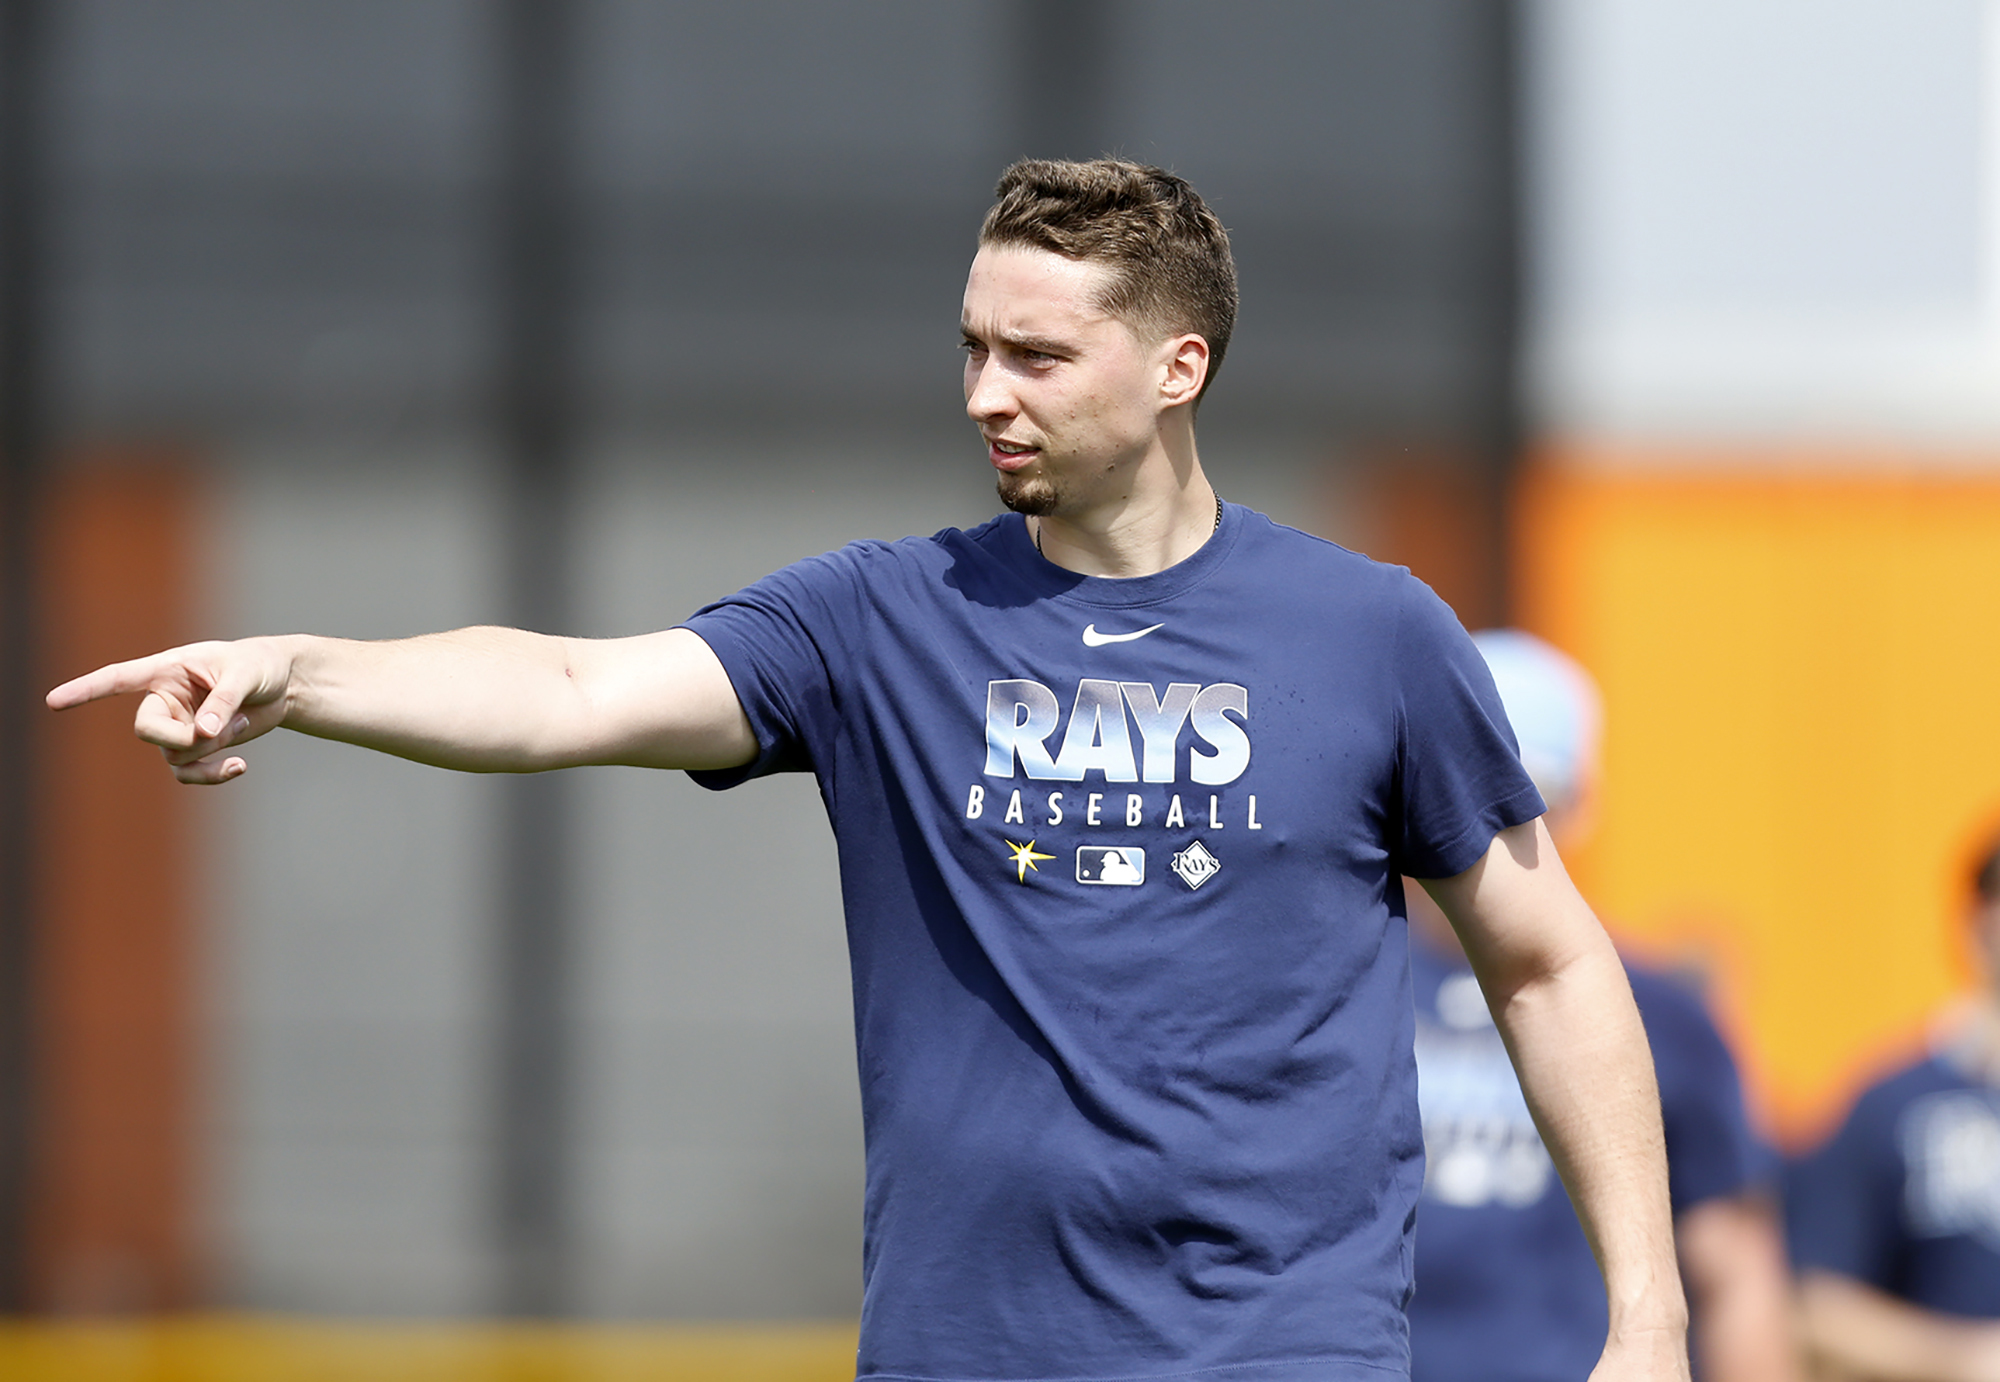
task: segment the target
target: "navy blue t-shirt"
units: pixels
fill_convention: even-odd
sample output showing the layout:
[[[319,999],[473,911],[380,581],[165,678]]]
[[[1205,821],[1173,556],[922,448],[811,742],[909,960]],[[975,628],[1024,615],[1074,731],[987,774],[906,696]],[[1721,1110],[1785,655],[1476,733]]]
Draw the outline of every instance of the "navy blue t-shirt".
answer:
[[[1406,1368],[1409,1226],[1422,1175],[1401,875],[1450,876],[1476,863],[1497,831],[1540,814],[1484,663],[1446,606],[1411,576],[1231,505],[1204,547],[1164,573],[1126,580],[1081,577],[1042,559],[1018,515],[925,539],[858,543],[779,571],[688,622],[725,664],[761,746],[754,764],[696,779],[720,788],[772,770],[814,771],[836,835],[851,954],[867,1160],[861,1377],[931,1379],[1217,1377],[1296,1382],[1398,1375]]]
[[[1409,1309],[1414,1378],[1419,1382],[1584,1382],[1605,1344],[1608,1314],[1604,1285],[1582,1228],[1528,1112],[1524,1097],[1475,979],[1462,959],[1413,945],[1420,1095],[1428,1164],[1417,1225],[1416,1291]],[[1735,1063],[1699,1001],[1680,982],[1627,962],[1627,970],[1653,1052],[1660,1090],[1674,1213],[1713,1198],[1746,1193],[1769,1179],[1772,1159],[1750,1128]]]
[[[1968,1317],[2000,1318],[2000,1090],[1971,1078],[1946,1058],[1930,1057],[1868,1088],[1831,1141],[1790,1168],[1786,1189],[1787,1226],[1794,1263],[1800,1271],[1820,1269],[1845,1275],[1924,1308]]]

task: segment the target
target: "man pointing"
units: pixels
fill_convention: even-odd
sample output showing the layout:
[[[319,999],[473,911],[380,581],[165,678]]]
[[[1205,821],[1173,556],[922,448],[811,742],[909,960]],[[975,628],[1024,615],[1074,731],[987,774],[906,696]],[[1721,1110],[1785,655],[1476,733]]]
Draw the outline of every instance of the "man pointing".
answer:
[[[1422,1175],[1401,875],[1421,877],[1459,930],[1605,1274],[1612,1311],[1598,1379],[1685,1379],[1684,1331],[1651,1062],[1618,959],[1556,859],[1484,663],[1446,607],[1415,579],[1219,499],[1197,456],[1194,413],[1229,344],[1237,294],[1226,234],[1188,184],[1157,169],[1108,161],[1016,164],[985,221],[964,296],[965,396],[1009,513],[973,530],[849,547],[795,564],[659,634],[591,642],[488,627],[378,645],[296,636],[194,645],[89,674],[50,693],[53,706],[143,691],[136,725],[184,782],[222,783],[245,771],[240,746],[279,725],[461,770],[520,771],[610,763],[687,769],[716,789],[779,770],[814,772],[837,840],[852,962],[867,1158],[861,1377],[871,1379],[1209,1379],[1330,1382],[1406,1375],[1412,1222]]]

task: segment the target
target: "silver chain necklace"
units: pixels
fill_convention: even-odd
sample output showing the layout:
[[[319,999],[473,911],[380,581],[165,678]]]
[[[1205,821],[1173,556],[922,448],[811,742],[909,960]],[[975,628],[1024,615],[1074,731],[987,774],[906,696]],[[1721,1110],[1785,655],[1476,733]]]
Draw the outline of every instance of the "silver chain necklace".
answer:
[[[1216,504],[1214,522],[1211,529],[1211,535],[1219,529],[1223,514],[1223,502],[1218,492],[1215,496]],[[1035,544],[1038,555],[1043,554],[1042,541],[1042,526],[1038,520],[1035,531]]]

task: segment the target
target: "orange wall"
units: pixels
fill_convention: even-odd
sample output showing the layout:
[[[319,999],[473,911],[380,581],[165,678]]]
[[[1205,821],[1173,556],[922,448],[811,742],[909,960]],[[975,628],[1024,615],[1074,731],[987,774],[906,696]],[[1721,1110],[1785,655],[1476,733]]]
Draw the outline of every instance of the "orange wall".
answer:
[[[1605,782],[1597,833],[1570,861],[1581,885],[1623,937],[1714,966],[1717,1005],[1775,1133],[1796,1145],[1838,1117],[1861,1076],[1916,1046],[1935,1007],[1966,983],[1957,925],[1965,860],[1977,829],[2000,808],[2000,463],[1958,478],[1899,471],[1896,457],[1819,457],[1817,467],[1775,469],[1770,456],[1600,453],[1552,448],[1525,479],[1516,507],[1520,621],[1576,655],[1599,676],[1606,698]]]
[[[42,801],[36,945],[36,1167],[31,1209],[31,1270],[36,1304],[62,1312],[142,1309],[186,1303],[195,1292],[190,1203],[194,1033],[189,792],[175,784],[155,753],[131,739],[132,697],[45,717],[37,749]],[[143,465],[80,465],[51,476],[41,517],[40,627],[45,684],[184,640],[194,596],[193,555],[199,501],[184,470],[141,457]]]

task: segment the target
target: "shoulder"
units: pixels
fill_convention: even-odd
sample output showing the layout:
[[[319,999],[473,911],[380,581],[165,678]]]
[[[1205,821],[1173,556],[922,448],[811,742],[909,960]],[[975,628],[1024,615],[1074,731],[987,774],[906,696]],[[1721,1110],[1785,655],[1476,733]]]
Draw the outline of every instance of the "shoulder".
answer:
[[[969,559],[992,558],[1000,519],[969,530],[947,528],[927,536],[912,536],[895,539],[858,539],[833,550],[795,560],[717,603],[766,600],[815,603],[836,602],[861,594],[885,595],[941,585],[946,572]]]
[[[1677,1210],[1712,1198],[1733,1196],[1773,1178],[1774,1158],[1753,1130],[1735,1058],[1716,1025],[1694,977],[1627,961],[1627,971],[1654,1056],[1668,1147],[1670,1178]]]
[[[1852,1215],[1857,1196],[1872,1197],[1873,1202],[1886,1203],[1899,1197],[1909,1171],[1904,1152],[1904,1125],[1912,1110],[1936,1093],[1963,1087],[1949,1066],[1934,1058],[1925,1058],[1898,1068],[1862,1090],[1834,1131],[1789,1166],[1786,1177],[1786,1202],[1795,1226],[1830,1212]]]
[[[1241,595],[1246,585],[1253,591],[1282,590],[1287,609],[1294,619],[1319,621],[1317,627],[1339,629],[1343,637],[1359,639],[1352,651],[1404,679],[1470,660],[1484,666],[1454,611],[1406,567],[1379,561],[1327,539],[1284,525],[1255,510],[1245,510],[1238,540],[1230,560],[1235,573],[1231,593]]]
[[[1834,1137],[1835,1142],[1875,1141],[1884,1143],[1894,1140],[1896,1127],[1910,1106],[1930,1095],[1966,1088],[1966,1081],[1949,1063],[1935,1056],[1927,1056],[1897,1068],[1867,1085],[1854,1101]]]
[[[1635,1001],[1653,1049],[1663,1097],[1702,1101],[1738,1100],[1740,1084],[1735,1060],[1693,978],[1626,962]]]
[[[1929,1055],[1894,1070],[1867,1086],[1857,1102],[1877,1106],[1900,1106],[1924,1095],[1967,1087],[1969,1081],[1947,1061],[1935,1055]]]
[[[1704,1097],[1736,1097],[1737,1084],[1735,1060],[1717,1025],[1695,975],[1634,961],[1628,956],[1621,956],[1656,1060],[1663,1092],[1671,1084]]]
[[[1235,555],[1256,564],[1279,564],[1300,580],[1328,583],[1335,587],[1387,600],[1413,597],[1417,593],[1428,594],[1428,588],[1405,567],[1382,562],[1327,539],[1278,522],[1258,510],[1243,509],[1242,538]]]
[[[818,557],[807,558],[803,564],[822,563],[841,568],[868,570],[899,568],[936,571],[967,555],[997,556],[1008,514],[969,529],[946,527],[928,535],[916,535],[893,539],[857,539]]]
[[[1883,1118],[1894,1117],[1912,1104],[1933,1094],[1957,1092],[1973,1087],[1971,1082],[1947,1060],[1931,1054],[1892,1072],[1866,1088],[1856,1103],[1856,1109]]]
[[[1635,1001],[1648,1028],[1678,1036],[1707,1037],[1720,1044],[1721,1038],[1694,978],[1626,958],[1625,962]]]

